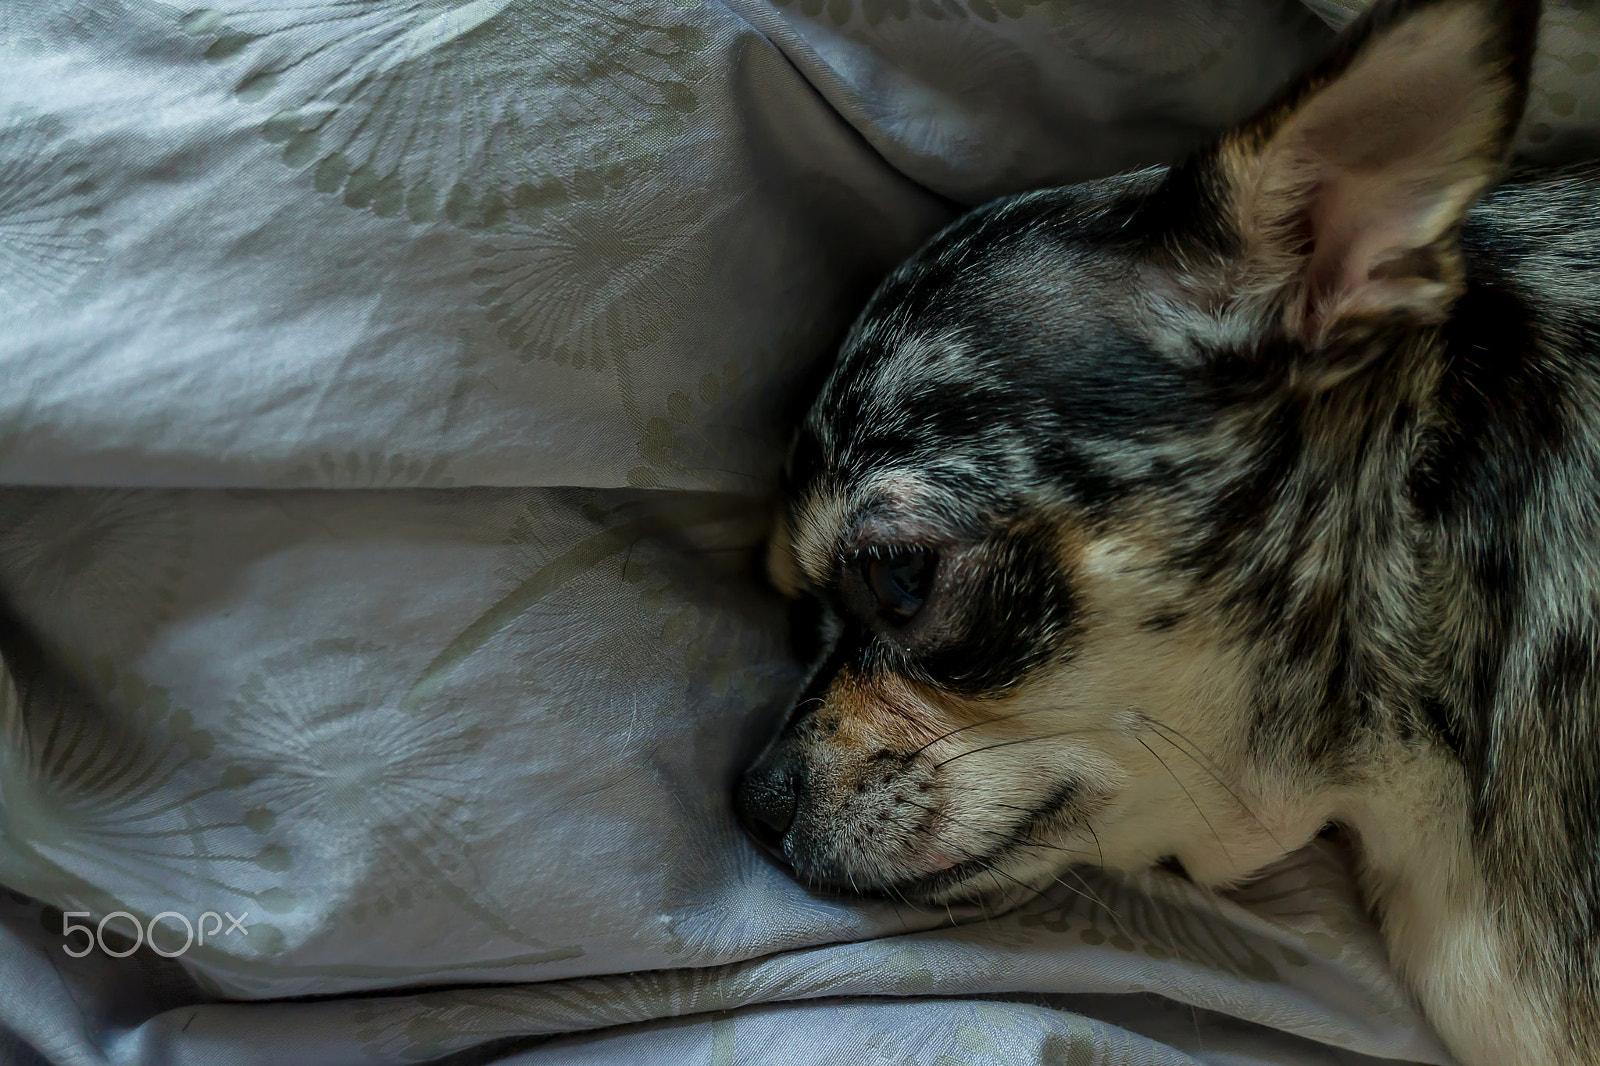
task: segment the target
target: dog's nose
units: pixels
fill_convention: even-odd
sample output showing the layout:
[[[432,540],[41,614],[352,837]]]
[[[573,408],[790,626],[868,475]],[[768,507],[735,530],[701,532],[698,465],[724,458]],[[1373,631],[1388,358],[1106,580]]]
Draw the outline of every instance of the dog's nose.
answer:
[[[735,799],[736,810],[747,831],[756,841],[779,857],[783,858],[782,841],[794,819],[797,807],[798,779],[793,772],[785,768],[755,768],[746,774],[739,786]]]

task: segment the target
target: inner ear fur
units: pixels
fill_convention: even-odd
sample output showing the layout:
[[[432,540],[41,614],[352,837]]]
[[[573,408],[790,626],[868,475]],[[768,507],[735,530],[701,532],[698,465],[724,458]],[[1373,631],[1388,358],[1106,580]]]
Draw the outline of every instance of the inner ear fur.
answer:
[[[1539,11],[1538,0],[1400,0],[1381,3],[1346,33],[1332,54],[1257,116],[1234,129],[1170,177],[1184,191],[1197,194],[1219,229],[1225,269],[1212,283],[1211,302],[1257,306],[1288,336],[1317,351],[1355,327],[1394,318],[1421,323],[1441,321],[1464,286],[1458,231],[1469,206],[1501,175],[1527,96]]]

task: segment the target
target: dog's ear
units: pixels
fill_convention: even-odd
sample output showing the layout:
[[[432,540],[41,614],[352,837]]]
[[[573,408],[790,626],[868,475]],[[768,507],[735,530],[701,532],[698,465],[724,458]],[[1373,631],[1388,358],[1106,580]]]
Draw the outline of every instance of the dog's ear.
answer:
[[[1264,305],[1286,333],[1316,350],[1354,324],[1398,316],[1424,321],[1439,321],[1462,288],[1462,266],[1456,238],[1465,211],[1501,172],[1525,103],[1539,11],[1537,0],[1384,0],[1343,37],[1334,53],[1261,113],[1172,174],[1173,184],[1202,198],[1222,232],[1217,245],[1227,266],[1210,296]]]

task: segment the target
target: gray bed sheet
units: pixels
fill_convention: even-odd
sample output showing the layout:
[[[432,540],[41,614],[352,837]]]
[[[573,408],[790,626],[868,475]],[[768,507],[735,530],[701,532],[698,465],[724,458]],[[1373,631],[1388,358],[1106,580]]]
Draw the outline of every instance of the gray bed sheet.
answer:
[[[785,431],[874,280],[965,207],[1001,193],[1168,160],[1259,103],[1361,6],[1331,0],[236,0],[0,1],[0,625],[0,1061],[19,1064],[742,1063],[1447,1063],[1386,966],[1337,840],[1321,840],[1249,887],[1218,899],[1158,872],[1132,882],[1084,871],[1007,915],[815,898],[758,855],[731,820],[727,791],[794,691],[782,609],[753,571]],[[1556,156],[1600,130],[1600,12],[1587,3],[1552,6],[1524,148]]]

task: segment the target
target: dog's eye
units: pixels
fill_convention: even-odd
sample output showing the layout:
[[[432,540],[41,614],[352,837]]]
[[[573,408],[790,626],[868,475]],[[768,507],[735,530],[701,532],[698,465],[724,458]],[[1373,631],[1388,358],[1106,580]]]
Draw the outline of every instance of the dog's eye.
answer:
[[[927,551],[895,550],[885,554],[864,556],[862,562],[862,576],[877,603],[880,614],[892,621],[904,622],[913,617],[925,602],[931,588],[937,564],[937,554]]]

